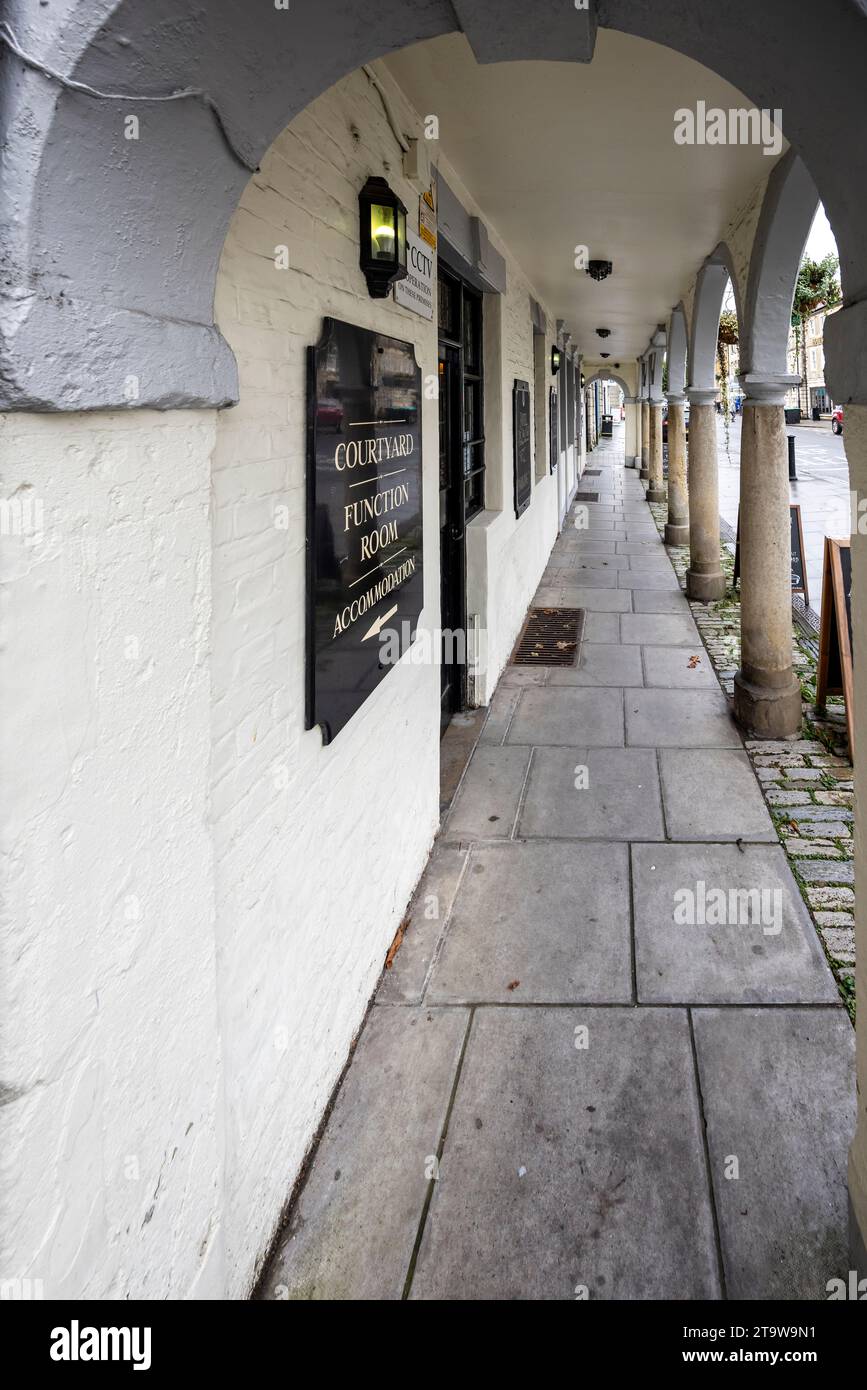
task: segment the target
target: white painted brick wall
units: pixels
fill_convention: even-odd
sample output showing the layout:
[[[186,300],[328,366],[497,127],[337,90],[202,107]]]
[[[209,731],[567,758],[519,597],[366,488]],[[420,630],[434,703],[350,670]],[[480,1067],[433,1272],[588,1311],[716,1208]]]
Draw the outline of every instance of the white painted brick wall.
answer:
[[[45,504],[45,536],[38,545],[0,536],[4,652],[0,718],[4,927],[0,940],[0,1017],[4,1102],[0,1108],[2,1277],[42,1279],[45,1298],[159,1298],[222,1292],[222,1082],[217,1034],[212,851],[208,827],[210,552],[208,486],[216,413],[102,415],[6,416],[2,423],[2,496],[27,488]]]
[[[333,89],[279,138],[249,185],[228,233],[216,296],[217,319],[240,360],[241,402],[231,411],[11,417],[3,421],[3,496],[28,487],[45,502],[46,536],[37,547],[3,539],[5,682],[2,692],[3,853],[8,926],[0,950],[5,1099],[2,1126],[3,1277],[42,1278],[47,1297],[241,1297],[248,1291],[342,1066],[438,824],[439,671],[406,663],[387,678],[330,748],[303,727],[304,615],[304,354],[328,313],[414,341],[423,374],[436,373],[436,328],[392,303],[369,300],[357,263],[357,191],[369,173],[385,172],[411,207],[418,194],[401,176],[399,153],[376,93],[358,73]],[[516,523],[512,503],[511,388],[515,375],[533,380],[529,285],[510,259],[501,351],[502,437],[487,462],[503,489],[503,509],[484,530],[485,578],[475,599],[489,614],[495,668],[505,659],[556,532],[556,478],[540,479],[529,511]],[[426,625],[438,624],[438,455],[435,401],[424,409]],[[405,129],[419,128],[418,117],[393,93]],[[290,271],[275,270],[274,247],[289,246]],[[126,659],[128,637],[138,638],[139,655]]]

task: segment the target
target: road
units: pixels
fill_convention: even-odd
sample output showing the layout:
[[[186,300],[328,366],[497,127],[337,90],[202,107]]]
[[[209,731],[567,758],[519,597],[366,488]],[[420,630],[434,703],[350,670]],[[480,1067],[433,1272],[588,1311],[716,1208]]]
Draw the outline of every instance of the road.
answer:
[[[820,611],[824,544],[824,536],[843,537],[850,535],[849,473],[843,438],[832,433],[829,420],[787,427],[787,433],[795,436],[797,482],[790,483],[790,501],[800,503],[805,546],[810,605],[816,612]],[[723,419],[718,420],[718,448],[721,515],[736,528],[739,502],[739,469],[741,420],[739,416],[730,426],[727,444]]]

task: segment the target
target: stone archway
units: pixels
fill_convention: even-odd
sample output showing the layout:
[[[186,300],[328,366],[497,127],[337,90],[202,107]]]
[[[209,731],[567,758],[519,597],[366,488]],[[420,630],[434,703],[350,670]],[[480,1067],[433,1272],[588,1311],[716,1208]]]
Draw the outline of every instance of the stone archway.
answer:
[[[585,387],[590,387],[595,381],[612,381],[620,388],[623,393],[625,399],[629,399],[632,393],[624,378],[614,371],[609,371],[601,369],[596,371],[589,377],[585,380]]]
[[[787,371],[787,350],[794,289],[804,249],[819,202],[816,186],[802,161],[791,149],[775,167],[769,179],[752,248],[743,317],[739,314],[741,329],[741,370],[743,374],[786,376]]]
[[[647,7],[642,0],[603,0],[589,12],[549,0],[529,27],[520,0],[394,0],[362,18],[350,0],[251,10],[218,0],[202,11],[189,0],[160,0],[144,9],[125,0],[94,16],[92,0],[77,0],[54,19],[32,0],[10,5],[3,39],[19,53],[3,65],[3,101],[11,134],[7,156],[20,190],[4,218],[8,280],[13,284],[2,368],[3,404],[10,409],[57,410],[225,405],[237,399],[236,365],[213,321],[213,287],[226,228],[246,180],[278,132],[314,98],[348,72],[408,45],[463,27],[481,62],[520,58],[590,60],[597,22],[673,48],[720,73],[760,105],[782,110],[785,132],[813,175],[838,240],[847,304],[833,325],[832,371],[837,399],[852,399],[858,387],[852,365],[867,337],[867,260],[859,206],[850,194],[867,176],[867,151],[859,137],[867,104],[863,87],[864,13],[851,0],[822,0],[822,31],[835,37],[835,65],[816,73],[810,58],[818,1],[793,15],[786,0],[734,0],[723,14],[712,0]],[[147,129],[134,161],[129,161],[123,119],[132,112]],[[826,158],[832,132],[838,155]]]
[[[691,391],[713,392],[715,388],[715,369],[719,323],[726,287],[730,280],[733,288],[739,326],[744,322],[739,283],[732,253],[725,243],[721,243],[702,265],[697,278],[688,343],[688,362],[687,385]]]
[[[682,395],[685,389],[689,342],[685,313],[683,304],[681,301],[672,311],[669,323],[667,339],[668,385],[668,395]]]

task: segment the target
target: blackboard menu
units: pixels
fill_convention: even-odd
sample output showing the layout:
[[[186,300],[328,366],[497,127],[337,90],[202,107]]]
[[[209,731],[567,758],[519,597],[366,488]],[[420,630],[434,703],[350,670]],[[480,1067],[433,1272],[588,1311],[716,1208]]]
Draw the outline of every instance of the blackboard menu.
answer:
[[[827,694],[842,694],[845,700],[850,756],[854,757],[853,679],[853,643],[851,596],[852,582],[850,539],[835,539],[826,537],[825,546],[819,651],[817,669],[816,708],[824,711]]]
[[[800,507],[800,504],[790,504],[791,555],[791,587],[793,593],[800,593],[804,595],[805,603],[809,606],[809,598]]]
[[[790,507],[791,563],[791,589],[793,593],[803,594],[805,603],[809,606],[809,595],[805,559],[805,550],[801,517],[800,504],[792,503]],[[738,514],[737,532],[734,562],[733,583],[737,585],[740,574],[740,514]]]
[[[411,643],[423,604],[421,382],[412,344],[331,318],[324,318],[321,341],[308,351],[308,384],[306,728],[321,724],[324,743],[330,742],[356,712]]]
[[[851,605],[852,591],[851,548],[841,546],[839,550],[839,558],[842,588],[845,606],[850,653],[853,649],[852,616],[852,609]]]
[[[557,390],[553,387],[549,387],[549,428],[550,472],[554,472],[557,466],[559,458],[559,418],[558,395]]]
[[[520,517],[530,504],[532,485],[532,452],[530,391],[528,382],[515,379],[513,387],[513,443],[514,465],[514,496],[516,517]]]

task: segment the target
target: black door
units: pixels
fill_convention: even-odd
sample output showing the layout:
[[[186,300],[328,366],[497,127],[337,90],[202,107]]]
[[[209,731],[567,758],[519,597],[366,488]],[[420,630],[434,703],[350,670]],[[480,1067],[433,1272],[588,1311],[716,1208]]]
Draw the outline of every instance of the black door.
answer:
[[[439,354],[440,499],[442,664],[441,671],[441,722],[444,730],[453,714],[464,708],[466,701],[466,594],[465,533],[467,521],[484,507],[484,451],[482,373],[482,301],[480,295],[440,263],[438,267]]]

